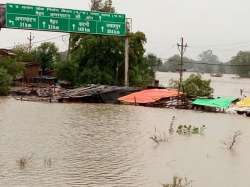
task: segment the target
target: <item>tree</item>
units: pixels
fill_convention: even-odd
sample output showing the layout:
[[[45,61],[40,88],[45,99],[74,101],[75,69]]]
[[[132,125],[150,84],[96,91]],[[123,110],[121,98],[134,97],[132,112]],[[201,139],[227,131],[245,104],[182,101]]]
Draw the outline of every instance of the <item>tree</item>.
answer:
[[[38,63],[40,63],[42,71],[43,76],[44,75],[46,71],[51,69],[54,65],[56,61],[57,61],[59,56],[58,49],[55,45],[55,44],[50,42],[47,42],[43,43],[38,47],[35,50],[35,58]]]
[[[214,55],[212,50],[206,50],[199,55],[200,63],[204,63],[204,65],[199,65],[199,70],[200,72],[215,73],[223,73],[223,66],[221,62],[219,60],[218,56]]]
[[[7,70],[1,67],[0,68],[0,95],[3,96],[8,95],[9,89],[10,91],[10,86],[12,78],[11,77],[7,72]]]
[[[29,50],[28,46],[24,45],[17,45],[12,49],[13,51],[16,55],[16,60],[20,62],[25,62],[32,61],[34,57],[34,56],[33,52],[29,52]]]
[[[56,70],[57,78],[60,80],[67,81],[71,83],[72,85],[77,84],[77,76],[78,64],[75,64],[71,61],[61,61],[57,63],[56,64]]]
[[[213,88],[211,88],[210,83],[211,85],[211,80],[203,80],[200,74],[191,74],[187,79],[183,81],[181,87],[181,91],[185,93],[187,96],[188,97],[209,97],[211,96],[213,92]],[[170,80],[170,86],[174,88],[178,88],[179,82],[180,81],[174,80]]]
[[[151,53],[149,53],[149,54],[145,56],[145,61],[146,59],[147,65],[148,63],[150,67],[154,72],[159,70],[160,66],[162,66],[162,60],[155,55]]]
[[[189,97],[210,97],[213,92],[213,90],[210,85],[211,84],[211,80],[203,80],[200,74],[191,74],[183,83],[182,85],[184,93]]]
[[[218,63],[219,61],[218,57],[215,55],[214,55],[212,50],[207,50],[203,52],[199,55],[199,57],[201,62],[206,63]]]
[[[75,67],[77,67],[76,72],[72,73],[75,75],[74,81],[76,85],[85,84],[99,84],[122,85],[124,82],[124,38],[113,36],[106,36],[82,34],[71,34],[70,39],[70,54],[71,60],[70,64]],[[154,68],[151,59],[144,57],[145,50],[144,46],[146,42],[146,38],[145,33],[139,32],[129,34],[130,43],[129,56],[130,60],[129,69],[129,78],[131,85],[143,86],[154,80]],[[112,6],[112,1],[110,0],[103,1],[99,0],[91,0],[91,9],[99,11],[112,12],[115,10]],[[66,69],[64,68],[58,68],[58,74],[62,75],[62,79],[70,79],[59,72]]]
[[[174,72],[178,71],[179,67],[180,68],[179,64],[180,64],[181,59],[180,55],[177,55],[177,54],[167,59],[167,60],[159,69],[162,71],[167,71]],[[183,68],[187,70],[192,68],[193,66],[194,60],[190,59],[186,57],[184,57],[183,60]]]
[[[91,10],[94,11],[109,12],[115,12],[115,8],[111,5],[113,4],[112,1],[113,0],[105,0],[103,3],[103,0],[91,0]]]
[[[250,77],[250,51],[241,51],[234,57],[232,57],[230,64],[233,65],[234,65],[235,69],[235,73],[239,75],[241,77]]]
[[[18,62],[14,59],[9,58],[4,60],[0,63],[0,68],[4,68],[7,72],[13,79],[14,80],[18,77],[16,76],[22,75],[24,71],[24,65],[22,63]]]
[[[78,67],[76,75],[77,75],[76,82],[79,84],[84,84],[88,83],[95,84],[115,84],[119,85],[123,84],[124,80],[124,39],[119,37],[115,37],[84,35],[74,34],[71,38],[71,54],[72,64]],[[129,33],[130,42],[129,59],[130,57],[129,75],[130,83],[133,85],[139,85],[143,86],[146,84],[151,83],[154,78],[154,70],[155,66],[152,61],[154,57],[151,55],[147,57],[144,57],[145,50],[143,45],[146,43],[146,39],[145,34],[141,32],[135,33]]]

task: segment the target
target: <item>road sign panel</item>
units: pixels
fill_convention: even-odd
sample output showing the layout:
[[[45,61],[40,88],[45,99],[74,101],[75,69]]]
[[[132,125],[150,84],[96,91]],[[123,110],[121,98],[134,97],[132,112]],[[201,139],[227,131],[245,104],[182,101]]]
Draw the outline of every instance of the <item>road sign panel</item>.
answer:
[[[6,16],[7,22],[6,27],[9,28],[30,29],[37,30],[42,30],[64,32],[72,32],[94,34],[110,35],[119,36],[126,36],[126,18],[124,14],[118,14],[99,12],[86,11],[66,9],[55,8],[34,6],[17,4],[13,4],[9,3],[6,7]]]
[[[14,28],[31,29],[38,29],[38,20],[37,16],[24,15],[12,14],[7,14],[6,21],[6,27]]]
[[[43,17],[39,17],[39,30],[47,30],[58,31],[62,31],[62,32],[68,29],[69,24],[69,20],[68,19],[58,18]]]
[[[109,35],[119,35],[124,32],[126,31],[124,31],[125,27],[125,24],[118,23],[102,22],[98,22],[97,28],[97,32],[100,33],[105,33]]]
[[[70,21],[70,25],[69,30],[71,32],[76,32],[91,33],[95,33],[96,31],[97,26],[96,21],[80,21],[71,19]]]

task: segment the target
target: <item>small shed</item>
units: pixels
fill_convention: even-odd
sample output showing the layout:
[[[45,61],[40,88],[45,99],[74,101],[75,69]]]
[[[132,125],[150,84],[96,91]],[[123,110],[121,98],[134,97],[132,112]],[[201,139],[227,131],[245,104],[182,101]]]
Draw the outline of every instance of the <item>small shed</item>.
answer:
[[[22,62],[20,63],[24,64],[25,69],[24,70],[23,80],[26,82],[32,82],[33,78],[36,77],[40,76],[41,74],[41,69],[39,64],[35,62]]]

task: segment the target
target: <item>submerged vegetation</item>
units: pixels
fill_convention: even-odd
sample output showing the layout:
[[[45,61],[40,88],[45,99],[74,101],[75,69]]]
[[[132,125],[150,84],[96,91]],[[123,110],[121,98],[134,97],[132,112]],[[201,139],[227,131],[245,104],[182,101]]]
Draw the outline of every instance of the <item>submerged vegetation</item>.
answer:
[[[187,136],[196,135],[202,135],[204,132],[206,128],[206,126],[204,125],[197,127],[199,126],[189,125],[178,125],[176,130],[174,127],[174,126],[176,118],[177,117],[173,116],[170,123],[168,131],[169,132],[169,136],[172,135],[174,135],[176,133],[178,135],[183,135]],[[168,138],[166,133],[164,132],[161,133],[157,131],[157,130],[155,127],[155,132],[153,136],[150,137],[150,139],[151,139],[158,144],[162,142],[164,142],[168,141]]]
[[[174,176],[173,178],[173,182],[168,184],[162,184],[162,187],[192,187],[192,181],[188,180],[186,177],[182,178],[183,177]]]
[[[32,161],[33,154],[30,156],[25,156],[16,161],[20,169],[22,170],[26,168],[28,164],[30,164]]]
[[[3,96],[8,95],[10,88],[10,86],[12,78],[8,73],[6,69],[0,67],[0,95]]]
[[[182,135],[186,135],[199,134],[203,134],[203,133],[206,128],[206,127],[207,126],[203,125],[200,127],[198,127],[190,125],[179,125],[176,132],[178,133],[176,134]]]
[[[224,141],[223,143],[226,147],[226,149],[231,151],[232,150],[233,150],[236,145],[237,145],[239,137],[242,135],[242,132],[238,130],[239,131],[235,131],[233,135],[230,137],[228,141]]]
[[[152,139],[155,143],[159,144],[159,143],[168,141],[166,133],[162,132],[164,133],[157,132],[156,127],[155,130],[155,134],[149,138]]]

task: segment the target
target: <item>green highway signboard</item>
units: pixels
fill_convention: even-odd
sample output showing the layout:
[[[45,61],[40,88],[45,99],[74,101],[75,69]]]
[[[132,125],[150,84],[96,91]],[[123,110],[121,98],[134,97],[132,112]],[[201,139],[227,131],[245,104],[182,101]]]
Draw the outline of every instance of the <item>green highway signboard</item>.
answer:
[[[100,12],[86,11],[66,9],[45,7],[17,4],[8,3],[6,6],[6,28],[24,29],[39,30],[49,31],[66,32],[82,33],[93,34],[108,35],[117,36],[126,36],[126,18],[124,14],[117,14]]]

